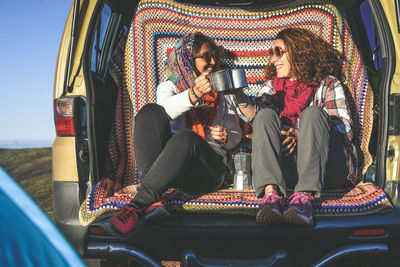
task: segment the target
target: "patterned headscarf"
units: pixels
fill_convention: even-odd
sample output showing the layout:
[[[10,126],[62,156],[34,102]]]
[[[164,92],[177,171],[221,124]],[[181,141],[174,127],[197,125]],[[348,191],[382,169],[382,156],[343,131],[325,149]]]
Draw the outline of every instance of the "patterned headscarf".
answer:
[[[179,39],[174,48],[167,59],[165,63],[165,73],[168,79],[174,83],[178,89],[178,92],[182,92],[194,86],[194,81],[196,77],[193,66],[194,66],[193,54],[192,50],[195,37],[195,34],[189,34]]]
[[[197,77],[194,71],[193,46],[195,38],[195,34],[188,34],[178,40],[178,41],[165,63],[165,73],[168,79],[173,82],[178,89],[179,93],[189,89],[195,85],[194,79]],[[203,104],[191,109],[186,116],[186,127],[191,129],[205,139],[205,129],[210,127],[216,116],[219,106],[219,94],[212,90],[209,94],[203,96],[204,103]]]

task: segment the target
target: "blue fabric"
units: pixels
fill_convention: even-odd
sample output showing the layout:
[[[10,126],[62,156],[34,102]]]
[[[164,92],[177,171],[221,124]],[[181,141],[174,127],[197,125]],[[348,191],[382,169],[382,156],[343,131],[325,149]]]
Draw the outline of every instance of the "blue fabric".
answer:
[[[378,70],[382,68],[383,64],[382,54],[380,40],[378,35],[377,42],[375,45],[375,41],[373,29],[373,25],[372,12],[370,7],[368,1],[365,1],[360,7],[361,16],[366,30],[369,42],[370,48],[372,53],[376,45],[380,48],[378,52],[378,60],[374,59],[374,61],[375,69]]]
[[[0,266],[85,266],[81,259],[72,247],[51,221],[39,207],[11,177],[0,167],[0,204],[2,208],[0,210]]]

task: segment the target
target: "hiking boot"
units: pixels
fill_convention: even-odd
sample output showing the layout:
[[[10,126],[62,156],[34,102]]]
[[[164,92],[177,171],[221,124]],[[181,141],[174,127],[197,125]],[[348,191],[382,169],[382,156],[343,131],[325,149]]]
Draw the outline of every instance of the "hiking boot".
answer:
[[[159,201],[154,203],[145,210],[144,216],[144,220],[149,221],[155,221],[161,219],[170,217],[171,215],[166,208],[163,202]]]
[[[139,221],[139,214],[137,214],[141,211],[129,205],[123,207],[119,212],[110,218],[102,222],[98,222],[100,226],[109,233],[114,235],[120,237],[129,233],[138,225]]]
[[[302,192],[296,192],[290,197],[290,201],[287,209],[283,215],[283,219],[287,222],[292,224],[305,225],[309,225],[313,224],[313,217],[312,215],[313,211],[313,207],[312,203],[315,197],[306,194]]]
[[[256,221],[260,223],[267,224],[275,224],[282,223],[283,221],[282,217],[282,213],[284,209],[284,198],[281,196],[279,196],[276,190],[272,190],[274,191],[269,192],[263,197],[262,201],[262,205],[256,216]]]

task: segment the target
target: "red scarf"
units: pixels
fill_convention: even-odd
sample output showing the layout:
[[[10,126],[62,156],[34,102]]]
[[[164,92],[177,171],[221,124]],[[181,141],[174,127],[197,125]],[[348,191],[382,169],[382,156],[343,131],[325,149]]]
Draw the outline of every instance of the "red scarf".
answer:
[[[285,78],[279,78],[275,75],[273,82],[273,86],[279,99],[280,105],[279,109],[280,111],[280,116],[283,124],[291,127],[295,126],[299,117],[301,113],[310,103],[316,91],[317,87],[312,87],[305,84],[297,80],[293,81]]]

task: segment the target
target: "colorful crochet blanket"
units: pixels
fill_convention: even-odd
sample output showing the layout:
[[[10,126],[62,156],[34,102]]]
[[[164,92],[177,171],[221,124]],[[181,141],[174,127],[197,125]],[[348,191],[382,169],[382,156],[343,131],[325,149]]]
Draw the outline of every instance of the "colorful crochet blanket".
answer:
[[[360,54],[351,36],[349,26],[336,7],[328,0],[307,0],[287,1],[267,6],[260,6],[252,8],[208,6],[182,3],[172,0],[142,0],[138,6],[137,11],[128,34],[125,53],[125,73],[127,89],[133,104],[134,115],[138,112],[142,106],[150,102],[156,102],[156,88],[159,83],[166,80],[164,72],[164,61],[178,39],[188,33],[199,31],[213,39],[217,44],[227,51],[228,56],[221,60],[222,68],[233,68],[240,67],[245,70],[249,87],[245,92],[250,95],[256,95],[264,81],[263,69],[267,62],[266,51],[273,46],[273,42],[276,35],[280,30],[290,27],[296,27],[308,29],[327,41],[340,52],[342,65],[342,75],[341,80],[354,100],[355,108],[354,118],[355,136],[359,138],[362,151],[359,166],[364,169],[364,173],[372,160],[368,148],[372,124],[372,117],[373,95],[368,80],[367,71],[364,65]]]
[[[270,6],[259,6],[255,8],[221,7],[179,3],[173,0],[142,0],[138,6],[136,14],[127,33],[127,41],[119,46],[117,55],[113,59],[114,76],[120,86],[114,126],[109,143],[110,157],[112,161],[112,178],[119,187],[135,182],[135,164],[133,148],[133,117],[145,104],[156,101],[156,86],[166,79],[163,66],[166,58],[178,39],[189,32],[200,31],[209,36],[228,53],[221,63],[223,68],[244,68],[249,86],[245,92],[250,95],[255,95],[264,81],[263,68],[267,63],[266,51],[273,45],[274,36],[281,30],[288,27],[299,27],[309,29],[332,44],[341,53],[342,69],[341,81],[348,88],[349,96],[353,98],[355,113],[353,118],[355,135],[359,140],[362,152],[359,159],[359,166],[363,174],[372,161],[368,148],[372,125],[372,117],[373,95],[368,80],[367,72],[358,49],[352,39],[349,27],[337,8],[328,0],[308,0],[288,1]],[[242,124],[245,129],[249,126]]]
[[[113,128],[110,135],[108,152],[110,160],[106,177],[96,185],[83,204],[80,213],[82,223],[86,225],[98,218],[104,217],[126,204],[127,200],[132,197],[133,188],[125,185],[135,184],[136,171],[133,147],[133,117],[145,104],[156,101],[156,86],[162,81],[166,80],[163,67],[165,59],[178,39],[189,32],[199,31],[209,36],[228,53],[221,63],[223,68],[244,68],[249,86],[246,94],[255,95],[264,81],[262,68],[267,64],[266,51],[272,46],[275,35],[281,30],[288,27],[301,27],[312,31],[332,44],[341,53],[342,69],[341,79],[354,101],[356,111],[355,124],[355,132],[361,143],[360,164],[364,174],[372,160],[368,148],[372,125],[372,115],[373,95],[368,80],[367,72],[358,49],[351,37],[351,33],[346,21],[335,6],[328,0],[293,0],[269,6],[260,6],[253,8],[208,6],[180,3],[173,0],[142,0],[138,6],[126,39],[121,41],[114,54],[110,66],[110,73],[119,88]],[[254,214],[258,202],[250,192],[220,191],[202,197],[216,199],[211,206],[217,207],[219,196],[223,204],[225,199],[244,199],[245,206],[241,207],[239,214]],[[187,204],[187,195],[178,190],[168,191],[169,195],[180,195],[182,199],[174,198],[185,210],[195,211],[195,205]],[[362,213],[356,206],[365,207],[365,199],[352,198],[352,204],[356,212],[348,214],[364,214],[377,209],[371,208]],[[226,206],[214,210],[220,213],[236,213],[236,208]],[[374,188],[385,199],[383,203],[389,203],[383,192]],[[111,181],[113,186],[103,186]],[[340,216],[347,213],[339,211]],[[330,196],[334,193],[325,193]]]
[[[172,212],[180,212],[210,214],[234,214],[254,216],[259,208],[262,199],[257,197],[253,191],[221,190],[207,194],[190,194],[178,189],[171,189],[162,195],[161,200],[165,202],[168,209]],[[364,215],[387,212],[392,209],[392,205],[387,195],[380,189],[371,183],[360,184],[351,190],[341,190],[327,191],[323,192],[321,197],[314,205],[314,217],[331,216],[345,216]],[[120,209],[129,203],[136,193],[136,187],[132,185],[126,187],[115,194],[111,194],[109,189],[113,187],[113,183],[109,180],[103,180],[94,187],[86,200],[80,208],[79,218],[82,225],[86,226],[97,220],[100,220],[113,215]]]

